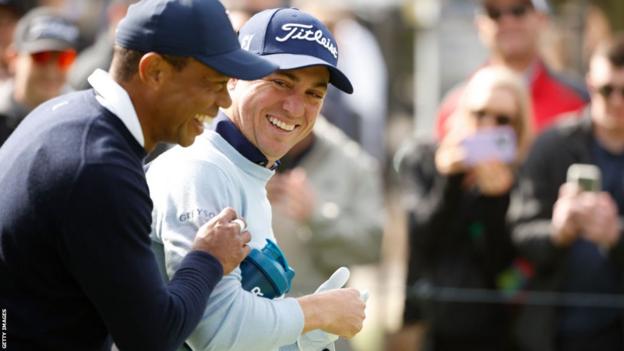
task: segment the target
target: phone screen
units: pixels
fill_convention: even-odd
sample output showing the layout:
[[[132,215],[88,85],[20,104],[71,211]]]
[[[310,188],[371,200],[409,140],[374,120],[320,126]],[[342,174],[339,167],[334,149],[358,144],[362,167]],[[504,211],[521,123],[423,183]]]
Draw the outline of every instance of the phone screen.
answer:
[[[575,183],[584,191],[601,191],[601,174],[600,170],[597,166],[590,164],[573,164],[568,168],[567,175],[567,181]]]
[[[466,151],[466,163],[469,165],[477,164],[485,161],[492,160],[500,161],[506,163],[511,163],[515,160],[516,154],[516,136],[513,128],[506,126],[501,127],[487,128],[481,130],[469,137],[465,139],[462,143]]]

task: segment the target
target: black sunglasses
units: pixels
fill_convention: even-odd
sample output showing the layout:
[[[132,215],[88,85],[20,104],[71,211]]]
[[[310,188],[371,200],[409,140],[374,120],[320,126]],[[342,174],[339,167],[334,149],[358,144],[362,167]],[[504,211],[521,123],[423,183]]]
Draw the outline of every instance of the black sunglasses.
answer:
[[[597,92],[606,99],[611,98],[609,97],[613,94],[612,93],[617,91],[619,93],[620,97],[624,98],[624,86],[616,86],[611,84],[607,84],[597,88]]]
[[[472,113],[479,121],[487,117],[492,117],[494,120],[496,125],[501,126],[507,126],[512,124],[513,118],[509,115],[502,113],[492,113],[484,109],[480,109],[482,110],[472,111]]]
[[[527,4],[517,4],[504,8],[500,8],[492,6],[486,6],[485,11],[486,15],[491,19],[495,21],[499,21],[502,17],[506,15],[510,15],[517,19],[524,17],[531,9],[532,11],[532,6]]]

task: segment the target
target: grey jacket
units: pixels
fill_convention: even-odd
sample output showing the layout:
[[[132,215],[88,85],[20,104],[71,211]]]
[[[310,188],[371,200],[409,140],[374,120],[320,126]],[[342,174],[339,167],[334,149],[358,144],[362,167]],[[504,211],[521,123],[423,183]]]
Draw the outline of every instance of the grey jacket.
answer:
[[[317,139],[311,150],[305,155],[299,166],[304,169],[316,195],[316,206],[311,220],[306,223],[299,223],[281,213],[274,206],[273,211],[273,226],[275,235],[296,273],[290,295],[295,296],[311,293],[339,267],[360,264],[373,263],[379,260],[384,219],[384,212],[381,175],[375,160],[369,156],[353,141],[349,139],[338,129],[319,117],[314,130]]]

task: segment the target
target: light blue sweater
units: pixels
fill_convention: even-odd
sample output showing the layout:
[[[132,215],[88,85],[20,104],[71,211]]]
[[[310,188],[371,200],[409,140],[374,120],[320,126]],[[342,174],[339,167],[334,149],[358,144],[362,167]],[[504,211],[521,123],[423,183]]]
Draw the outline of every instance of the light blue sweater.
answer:
[[[190,251],[197,229],[226,207],[233,207],[240,217],[244,218],[252,235],[251,248],[262,249],[267,239],[275,240],[271,225],[271,209],[266,194],[265,185],[274,172],[248,160],[217,133],[208,129],[188,148],[176,147],[160,156],[151,164],[146,176],[154,206],[151,236],[154,250],[163,271],[169,278],[175,272],[183,258]],[[271,300],[256,296],[242,289],[240,269],[236,268],[231,274],[225,276],[211,294],[202,320],[187,342],[195,350],[244,351],[252,350],[259,351],[278,350],[280,346],[294,344],[304,328],[304,315],[298,302],[292,298],[277,299]]]

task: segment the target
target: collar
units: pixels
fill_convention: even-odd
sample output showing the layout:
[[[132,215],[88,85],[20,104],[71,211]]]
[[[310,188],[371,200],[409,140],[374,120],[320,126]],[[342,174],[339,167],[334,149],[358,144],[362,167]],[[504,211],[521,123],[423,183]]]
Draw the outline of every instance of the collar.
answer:
[[[530,85],[534,84],[539,77],[545,73],[548,74],[548,69],[545,64],[542,60],[538,58],[528,67],[524,74],[525,81]]]
[[[540,70],[539,69],[541,65],[539,61],[540,60],[535,60],[534,62],[529,65],[522,75],[527,86],[529,86],[533,83],[537,76]]]
[[[223,112],[219,112],[218,116],[213,120],[211,128],[223,138],[241,154],[250,161],[263,167],[267,167],[268,160],[262,152],[244,136],[238,128]],[[280,161],[276,161],[270,170],[274,170],[279,167]]]
[[[139,144],[144,148],[144,137],[138,117],[129,96],[125,90],[116,82],[112,78],[108,73],[100,69],[96,69],[88,78],[88,81],[95,91],[97,101],[104,107],[120,119]]]
[[[520,75],[527,86],[530,86],[538,76],[540,74],[545,70],[544,64],[542,60],[538,58],[533,61],[523,72],[520,72]],[[492,65],[492,61],[488,60],[485,64],[480,67],[481,68],[486,67]]]

